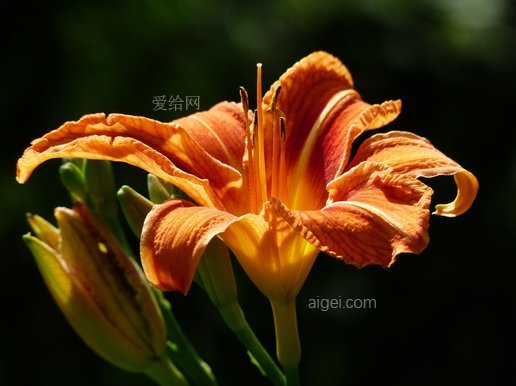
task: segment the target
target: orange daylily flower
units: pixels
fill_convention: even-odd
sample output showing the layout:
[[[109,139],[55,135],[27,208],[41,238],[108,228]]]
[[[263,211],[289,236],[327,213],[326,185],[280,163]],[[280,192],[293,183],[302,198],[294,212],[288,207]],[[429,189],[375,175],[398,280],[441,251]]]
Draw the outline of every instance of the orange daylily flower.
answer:
[[[432,189],[416,178],[453,175],[457,185],[457,196],[452,203],[436,206],[435,215],[455,216],[467,211],[476,196],[478,183],[474,175],[433,147],[429,141],[412,133],[396,131],[372,136],[363,143],[351,159],[351,145],[363,132],[384,126],[396,118],[402,108],[399,100],[372,105],[365,103],[354,89],[350,73],[338,59],[324,52],[316,52],[304,58],[282,75],[262,98],[260,64],[258,70],[256,112],[248,111],[249,102],[246,91],[241,89],[241,103],[223,102],[207,110],[167,123],[137,116],[95,114],[70,122],[34,141],[18,162],[17,179],[23,184],[38,165],[50,158],[83,158],[122,161],[141,168],[175,185],[186,193],[195,203],[174,198],[153,207],[145,222],[141,242],[141,258],[147,278],[159,289],[188,291],[203,251],[213,237],[219,237],[227,244],[251,279],[270,299],[284,302],[294,300],[320,250],[357,267],[373,264],[389,267],[400,253],[420,253],[428,244],[429,209]]]

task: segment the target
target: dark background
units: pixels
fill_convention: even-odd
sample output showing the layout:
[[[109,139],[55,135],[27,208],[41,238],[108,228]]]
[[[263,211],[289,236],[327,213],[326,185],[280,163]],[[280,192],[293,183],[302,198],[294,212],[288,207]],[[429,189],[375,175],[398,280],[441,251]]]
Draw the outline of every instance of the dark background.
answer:
[[[77,1],[63,4],[53,1],[34,6],[23,2],[11,3],[14,8],[0,16],[2,43],[0,111],[2,119],[1,186],[1,253],[0,385],[151,385],[145,377],[120,371],[95,356],[75,335],[53,302],[20,236],[28,230],[23,213],[30,211],[51,219],[54,206],[70,204],[57,175],[58,160],[41,166],[26,185],[15,184],[15,161],[32,139],[88,112],[121,112],[169,121],[181,114],[170,111],[154,112],[152,98],[158,95],[199,95],[202,110],[223,99],[237,100],[240,84],[254,90],[255,62],[264,62],[265,86],[307,53],[323,49],[337,56],[348,66],[364,99],[372,103],[394,98],[403,99],[403,115],[386,129],[408,130],[430,138],[433,144],[479,177],[479,196],[470,211],[456,219],[432,217],[430,246],[419,256],[403,255],[391,270],[373,268],[358,270],[321,254],[298,299],[298,305],[303,354],[301,373],[305,385],[359,385],[377,383],[404,385],[469,384],[515,384],[515,263],[516,163],[514,125],[516,47],[515,2],[501,0],[411,1],[269,1],[244,6],[238,1]],[[266,385],[200,289],[194,288],[186,299],[176,293],[170,296],[183,325],[203,357],[212,365],[221,385]],[[268,303],[238,270],[241,300],[250,322],[269,349],[273,350],[273,325]],[[377,309],[316,311],[308,309],[308,299],[315,297],[376,298]],[[130,167],[116,165],[117,183],[130,184],[144,193],[145,174]],[[450,201],[454,194],[451,183],[445,179],[430,182],[437,189],[436,202]]]

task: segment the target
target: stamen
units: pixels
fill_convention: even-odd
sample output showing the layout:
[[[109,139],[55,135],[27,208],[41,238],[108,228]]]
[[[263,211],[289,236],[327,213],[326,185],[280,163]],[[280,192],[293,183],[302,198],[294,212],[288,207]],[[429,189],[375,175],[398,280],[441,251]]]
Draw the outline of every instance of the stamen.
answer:
[[[243,110],[245,117],[245,152],[243,162],[243,183],[248,189],[250,197],[250,211],[256,214],[258,205],[257,201],[256,180],[254,173],[253,145],[254,139],[250,121],[249,120],[249,100],[247,91],[242,87],[240,87],[240,96]]]
[[[256,142],[257,148],[253,146],[254,150],[257,150],[257,155],[255,152],[255,162],[258,169],[256,173],[259,179],[257,182],[260,200],[262,204],[267,198],[267,194],[265,160],[264,137],[264,120],[262,104],[262,64],[258,62],[257,67],[257,117],[255,120],[256,124],[254,127],[257,143]]]
[[[257,110],[254,110],[253,115],[253,124],[250,130],[251,130],[251,136],[253,147],[254,150],[254,144],[256,143],[257,137],[258,118],[258,114]]]
[[[248,94],[244,87],[241,86],[239,89],[241,102],[242,104],[246,120],[246,123],[248,119],[249,103],[249,99]]]
[[[281,85],[277,86],[273,93],[273,95],[267,111],[269,112],[272,111],[276,110],[277,100],[278,97],[281,90]]]
[[[285,117],[280,110],[281,114],[279,119],[280,127],[280,138],[281,136],[280,145],[280,158],[278,174],[279,183],[279,197],[282,201],[286,201],[288,196],[288,186],[286,172],[285,148],[286,136],[286,121]]]
[[[280,130],[282,141],[284,142],[286,138],[286,119],[284,115],[283,116],[283,112],[280,117]]]
[[[279,179],[279,173],[281,145],[281,127],[280,118],[281,120],[280,110],[276,107],[278,96],[281,90],[281,85],[274,90],[267,112],[272,112],[272,158],[271,165],[272,163],[271,178],[271,186],[270,195],[274,197],[278,197],[278,192],[280,180]]]

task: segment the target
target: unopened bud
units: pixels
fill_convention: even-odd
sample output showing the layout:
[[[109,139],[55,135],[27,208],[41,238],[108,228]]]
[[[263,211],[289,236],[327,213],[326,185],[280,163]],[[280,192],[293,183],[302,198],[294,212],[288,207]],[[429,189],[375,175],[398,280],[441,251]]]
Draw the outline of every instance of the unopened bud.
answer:
[[[191,201],[186,194],[170,183],[164,180],[159,178],[152,174],[148,174],[147,183],[148,190],[151,201],[156,204],[159,204],[171,198],[178,198],[185,199]]]
[[[144,372],[155,366],[164,356],[166,340],[166,330],[161,312],[140,268],[125,252],[110,232],[88,212],[85,206],[78,206],[74,209],[57,208],[55,212],[58,224],[60,243],[54,243],[56,229],[39,217],[29,216],[29,223],[38,237],[25,234],[24,239],[34,256],[45,281],[56,302],[72,326],[85,342],[99,355],[114,364],[128,370]]]
[[[199,284],[203,287],[214,304],[222,314],[232,329],[238,328],[236,324],[240,324],[243,320],[243,315],[238,315],[235,319],[235,309],[241,313],[238,303],[237,288],[231,261],[228,249],[222,241],[215,237],[209,243],[199,264],[197,272]]]
[[[87,191],[84,178],[84,175],[82,171],[75,163],[71,162],[66,162],[60,166],[59,171],[61,181],[72,197],[73,202],[84,202],[86,198]]]
[[[139,238],[141,234],[145,218],[152,208],[153,203],[145,197],[137,192],[129,186],[124,186],[118,190],[117,195],[124,215],[133,233]]]
[[[111,163],[109,161],[91,160],[85,160],[84,173],[85,182],[88,194],[88,204],[95,214],[106,220],[108,224],[118,216],[118,209],[116,195],[116,185],[114,179]]]

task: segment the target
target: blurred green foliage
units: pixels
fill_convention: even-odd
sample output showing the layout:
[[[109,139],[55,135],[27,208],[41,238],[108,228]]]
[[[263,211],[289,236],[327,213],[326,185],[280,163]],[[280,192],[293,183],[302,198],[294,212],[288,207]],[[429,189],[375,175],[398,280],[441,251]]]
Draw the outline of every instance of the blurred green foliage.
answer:
[[[513,105],[516,82],[516,4],[507,0],[394,0],[330,1],[292,0],[252,2],[230,1],[96,1],[11,3],[12,9],[0,16],[3,46],[0,76],[1,85],[0,104],[4,137],[0,172],[2,195],[0,230],[3,246],[0,287],[3,295],[3,315],[0,321],[0,385],[148,385],[147,379],[117,370],[96,357],[75,335],[53,303],[20,236],[27,231],[23,212],[31,211],[51,219],[54,206],[70,204],[57,174],[58,160],[43,165],[26,185],[20,186],[14,180],[15,161],[32,139],[84,114],[94,112],[121,112],[169,121],[185,113],[153,110],[152,97],[159,95],[199,95],[202,110],[223,99],[237,100],[240,84],[253,91],[255,62],[264,62],[264,83],[271,83],[294,62],[314,50],[327,50],[343,60],[352,72],[358,92],[370,103],[400,97],[404,104],[403,114],[390,128],[408,130],[430,138],[435,145],[479,176],[481,193],[471,211],[457,219],[432,218],[430,246],[419,256],[402,256],[391,270],[368,268],[360,271],[321,254],[300,296],[298,305],[303,352],[302,373],[306,385],[359,385],[382,381],[394,385],[477,384],[508,384],[516,382],[513,369],[516,365],[509,338],[513,335],[515,318],[515,261],[512,257],[516,232],[516,164]],[[193,289],[186,299],[176,293],[170,295],[181,322],[223,385],[265,385],[201,290]],[[258,335],[273,349],[272,319],[267,303],[238,268],[241,300]],[[336,310],[324,312],[307,309],[309,297],[377,298],[376,310]],[[116,164],[117,185],[128,184],[145,193],[145,174]],[[436,203],[453,199],[453,186],[447,179],[429,182],[437,189]]]

